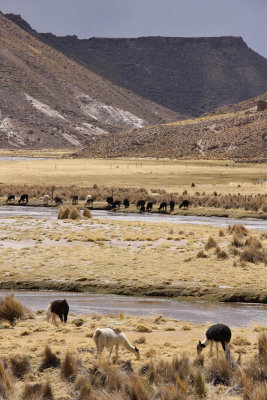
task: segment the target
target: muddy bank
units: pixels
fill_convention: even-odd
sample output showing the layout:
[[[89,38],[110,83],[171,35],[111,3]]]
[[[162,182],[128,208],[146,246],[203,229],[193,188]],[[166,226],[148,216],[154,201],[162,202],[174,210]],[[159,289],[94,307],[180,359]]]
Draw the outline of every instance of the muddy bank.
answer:
[[[186,284],[182,282],[178,285],[167,284],[157,285],[152,284],[140,286],[128,286],[121,283],[97,281],[95,280],[87,281],[84,277],[75,281],[68,281],[32,280],[10,281],[0,282],[0,289],[19,290],[50,290],[66,292],[86,293],[90,292],[108,294],[112,294],[130,296],[138,296],[161,297],[172,298],[189,301],[196,300],[224,302],[233,302],[256,303],[267,304],[267,292],[238,291],[230,287],[217,287],[201,286]]]

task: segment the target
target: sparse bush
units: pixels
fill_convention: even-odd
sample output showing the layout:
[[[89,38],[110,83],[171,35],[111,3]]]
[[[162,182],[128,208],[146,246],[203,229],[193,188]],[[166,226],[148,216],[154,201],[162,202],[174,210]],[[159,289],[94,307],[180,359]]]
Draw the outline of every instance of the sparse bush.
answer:
[[[265,333],[261,333],[258,338],[259,357],[259,359],[262,363],[266,364],[266,368],[267,366],[267,334]]]
[[[197,254],[197,256],[195,257],[200,258],[207,258],[208,256],[202,251],[204,250],[200,250]]]
[[[90,211],[86,206],[83,211],[83,216],[86,218],[92,218],[92,215]]]
[[[240,257],[240,261],[248,262],[256,264],[258,262],[265,262],[266,264],[266,258],[267,260],[266,254],[258,249],[258,248],[250,246],[251,247],[247,247],[241,252]]]
[[[210,366],[207,371],[207,381],[212,383],[214,385],[223,384],[221,385],[229,386],[232,375],[232,370],[229,365],[224,356],[224,358],[212,359],[211,365]]]
[[[80,399],[83,400],[87,400],[91,399],[91,397],[92,387],[89,379],[83,376],[78,376],[75,381],[75,389],[80,391]]]
[[[223,259],[228,259],[228,254],[224,251],[223,250],[217,253],[217,258],[222,260]]]
[[[224,237],[225,236],[223,231],[221,228],[219,231],[219,235],[220,237]]]
[[[217,244],[215,240],[213,239],[215,238],[209,237],[207,243],[206,241],[205,250],[208,250],[214,247],[216,247]]]
[[[250,237],[246,239],[245,244],[246,246],[250,247],[254,247],[258,249],[261,249],[262,248],[262,244],[259,239],[258,239],[255,237],[250,236]]]
[[[47,345],[45,348],[44,353],[44,357],[39,367],[39,371],[41,372],[48,368],[56,368],[60,365],[60,361],[58,357],[53,353],[52,352],[51,348]]]
[[[28,357],[24,356],[16,355],[18,356],[12,357],[10,358],[11,370],[13,374],[16,378],[21,379],[24,375],[30,371],[30,363]]]
[[[136,327],[136,331],[140,333],[151,333],[152,331],[152,329],[143,325],[139,325]]]
[[[4,400],[7,399],[8,393],[11,389],[11,383],[10,378],[2,362],[0,362],[0,395]]]
[[[146,339],[145,336],[141,336],[135,340],[134,343],[141,344],[142,344],[146,343]]]
[[[233,226],[229,226],[228,229],[231,235],[233,233],[239,236],[247,236],[248,232],[246,228],[245,229],[244,225],[240,224],[234,224]]]
[[[62,206],[59,208],[58,215],[58,219],[68,219],[70,214],[70,208],[66,206]]]
[[[69,215],[69,218],[73,220],[76,220],[81,218],[81,216],[79,210],[75,207],[71,208]]]
[[[239,238],[236,234],[234,234],[233,239],[231,244],[233,244],[231,245],[237,248],[239,248],[243,247],[244,244]]]
[[[49,382],[43,383],[45,384],[37,383],[32,385],[30,384],[26,384],[23,391],[22,396],[21,395],[22,400],[54,400],[54,396],[53,395],[51,386]]]
[[[196,369],[198,370],[195,372],[193,381],[194,383],[194,393],[197,398],[205,398],[207,395],[207,391],[205,383],[202,375],[200,369]]]
[[[76,371],[75,364],[75,360],[72,354],[68,351],[65,356],[65,358],[63,362],[62,361],[61,372],[63,377],[67,379],[73,379],[75,375]]]
[[[25,317],[29,311],[14,298],[13,295],[8,295],[6,296],[0,300],[0,320],[6,320],[10,322],[12,324],[14,324],[16,320],[21,319]]]

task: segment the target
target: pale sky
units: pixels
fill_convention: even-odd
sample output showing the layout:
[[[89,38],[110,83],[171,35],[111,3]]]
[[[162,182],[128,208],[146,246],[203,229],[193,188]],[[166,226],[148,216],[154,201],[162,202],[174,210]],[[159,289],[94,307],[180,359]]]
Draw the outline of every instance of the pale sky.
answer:
[[[267,0],[0,0],[0,10],[4,13],[11,13],[20,14],[35,29],[40,32],[51,32],[59,36],[76,34],[79,38],[102,37],[124,37],[157,36],[191,37],[206,36],[241,36],[250,48],[267,57]]]

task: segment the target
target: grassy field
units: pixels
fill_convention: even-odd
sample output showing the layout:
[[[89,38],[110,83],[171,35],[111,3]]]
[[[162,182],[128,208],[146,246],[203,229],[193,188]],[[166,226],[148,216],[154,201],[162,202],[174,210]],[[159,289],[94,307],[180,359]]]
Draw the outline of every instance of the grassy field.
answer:
[[[122,314],[105,316],[96,314],[79,316],[82,326],[76,326],[77,316],[70,315],[67,325],[54,326],[44,320],[44,311],[39,311],[29,319],[17,321],[14,327],[5,321],[0,321],[1,335],[0,347],[1,357],[0,380],[2,393],[6,393],[6,400],[40,400],[44,399],[71,400],[75,399],[86,400],[138,399],[147,400],[157,399],[166,400],[190,400],[202,398],[209,400],[242,400],[264,400],[264,397],[254,397],[254,390],[263,378],[257,375],[258,337],[266,331],[266,327],[256,325],[245,328],[232,328],[231,353],[234,364],[241,352],[241,366],[230,366],[226,363],[221,347],[219,351],[219,360],[216,362],[216,350],[214,349],[213,358],[209,358],[209,349],[204,349],[202,358],[196,357],[196,344],[203,339],[208,325],[196,325],[162,317],[158,315],[151,317],[135,317]],[[123,349],[119,350],[119,359],[117,365],[107,364],[107,353],[104,349],[101,362],[97,360],[94,342],[92,336],[95,329],[109,326],[122,330],[127,336],[130,342],[136,345],[140,351],[140,360],[136,360],[134,355]],[[44,348],[48,345],[55,356],[61,361],[61,366],[53,367],[52,357],[46,357],[51,363],[50,368],[39,369],[44,357]],[[201,371],[203,388],[198,386],[196,376]],[[228,392],[229,388],[239,383],[240,391]],[[40,396],[40,385],[46,386],[46,397]],[[133,369],[132,374],[123,373],[129,366]],[[123,395],[124,385],[128,386],[128,395]],[[68,363],[64,362],[68,350],[70,357]],[[218,381],[215,386],[211,383],[215,376]],[[34,394],[34,385],[39,385],[39,390]],[[244,384],[248,397],[242,395]],[[132,385],[135,394],[130,394]],[[205,396],[200,395],[205,388]],[[25,361],[19,365],[20,359]],[[22,364],[20,369],[14,368]],[[266,395],[266,388],[262,393]]]
[[[267,180],[267,164],[239,164],[229,161],[181,161],[142,159],[61,159],[49,159],[47,160],[34,160],[18,162],[0,161],[1,184],[17,184],[34,185],[38,184],[55,185],[63,185],[92,186],[93,184],[120,187],[144,187],[148,189],[155,188],[161,188],[171,192],[187,190],[189,194],[198,191],[211,193],[215,190],[221,193],[237,193],[246,194],[267,193],[267,183],[259,183],[259,180]],[[41,156],[42,152],[32,154]],[[193,182],[195,187],[191,188]]]
[[[1,230],[0,243],[1,249],[0,260],[1,288],[46,289],[87,291],[92,290],[119,294],[169,296],[190,299],[204,299],[209,300],[263,302],[267,301],[266,280],[266,254],[264,250],[267,244],[266,233],[254,232],[236,233],[229,230],[202,226],[178,225],[163,223],[130,222],[122,221],[108,221],[96,219],[69,221],[71,220],[40,220],[32,218],[23,217],[1,220]]]

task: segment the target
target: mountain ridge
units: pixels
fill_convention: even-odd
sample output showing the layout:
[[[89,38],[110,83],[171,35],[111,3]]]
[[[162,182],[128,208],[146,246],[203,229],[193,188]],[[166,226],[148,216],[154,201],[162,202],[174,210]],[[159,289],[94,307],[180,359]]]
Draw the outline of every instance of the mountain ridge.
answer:
[[[101,38],[79,39],[76,35],[58,36],[51,33],[39,33],[33,29],[19,15],[9,14],[7,17],[41,40],[112,82],[138,95],[182,114],[197,116],[222,106],[239,102],[261,94],[267,91],[267,60],[248,47],[241,37],[235,37],[229,36],[219,37],[184,38],[155,36],[135,38]]]
[[[82,146],[87,137],[95,135],[107,135],[121,129],[147,125],[157,122],[164,122],[182,118],[181,115],[152,102],[141,98],[98,75],[39,40],[15,24],[0,13],[0,147],[9,147],[50,148]]]

